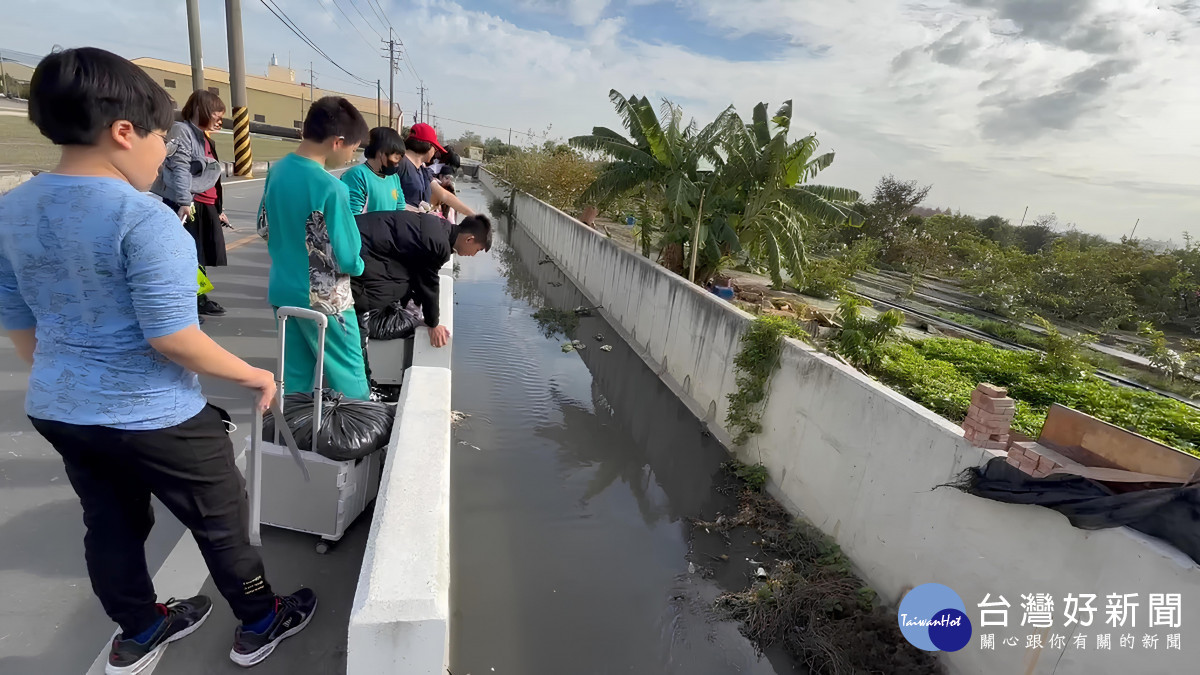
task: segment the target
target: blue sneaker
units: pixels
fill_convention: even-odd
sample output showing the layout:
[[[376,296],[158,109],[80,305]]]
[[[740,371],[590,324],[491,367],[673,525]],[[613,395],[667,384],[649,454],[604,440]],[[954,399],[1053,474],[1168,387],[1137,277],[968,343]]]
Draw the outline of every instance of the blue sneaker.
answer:
[[[310,589],[302,588],[292,595],[276,597],[275,616],[269,627],[261,633],[252,632],[241,625],[235,631],[235,642],[230,654],[231,661],[243,667],[251,667],[265,660],[273,651],[279,642],[298,633],[305,628],[313,616],[317,602],[316,594]]]
[[[137,642],[131,639],[114,638],[111,652],[105,668],[106,675],[135,675],[142,672],[156,662],[169,643],[187,636],[199,628],[211,613],[212,603],[208,597],[200,595],[184,600],[169,599],[165,604],[156,605],[165,617],[153,635],[146,642]]]

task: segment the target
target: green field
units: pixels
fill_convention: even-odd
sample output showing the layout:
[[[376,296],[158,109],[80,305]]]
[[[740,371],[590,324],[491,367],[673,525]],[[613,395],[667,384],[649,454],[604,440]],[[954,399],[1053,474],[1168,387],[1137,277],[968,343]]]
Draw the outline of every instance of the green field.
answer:
[[[0,170],[11,169],[52,169],[58,161],[58,151],[25,117],[4,115],[0,119]],[[277,160],[295,149],[298,144],[296,140],[251,136],[252,158],[257,161],[270,161]],[[232,133],[220,133],[215,136],[217,152],[223,161],[233,161]]]

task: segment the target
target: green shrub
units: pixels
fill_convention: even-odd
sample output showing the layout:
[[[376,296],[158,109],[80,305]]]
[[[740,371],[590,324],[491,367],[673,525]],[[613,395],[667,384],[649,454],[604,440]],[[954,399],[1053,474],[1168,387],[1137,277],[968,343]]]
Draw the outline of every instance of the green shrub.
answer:
[[[725,464],[726,469],[745,482],[747,487],[756,492],[761,492],[767,484],[769,477],[766,467],[761,463],[750,465],[744,463],[737,460],[733,460]]]
[[[1034,315],[1033,320],[1044,330],[1044,352],[1041,358],[1043,370],[1066,379],[1077,379],[1094,372],[1094,368],[1082,358],[1081,354],[1086,345],[1097,340],[1094,335],[1081,333],[1071,336],[1064,335],[1055,325],[1042,317]]]
[[[752,435],[761,431],[761,416],[766,397],[766,384],[778,365],[784,337],[807,339],[808,334],[793,321],[784,317],[760,316],[751,323],[741,338],[741,350],[734,361],[738,390],[728,395],[730,405],[725,419],[729,430],[737,432],[733,442],[741,446]]]
[[[837,337],[833,343],[833,349],[857,367],[870,367],[878,362],[881,347],[895,335],[904,321],[904,314],[894,309],[880,314],[872,319],[867,319],[862,316],[861,307],[870,306],[870,302],[849,294],[843,294],[838,309],[838,317],[842,325]]]
[[[843,266],[841,262],[833,257],[814,261],[805,267],[802,282],[796,285],[801,286],[801,293],[808,296],[823,299],[836,297],[847,290],[848,279]]]
[[[1188,452],[1200,455],[1200,415],[1186,404],[1153,393],[1116,386],[1091,375],[1070,379],[1046,370],[1037,353],[1010,351],[964,339],[932,338],[918,344],[896,343],[887,345],[878,364],[868,371],[903,394],[953,421],[961,421],[965,416],[971,392],[979,381],[1007,387],[1017,404],[1017,414],[1012,428],[1024,434],[1038,436],[1047,409],[1053,402],[1073,408],[1097,418]]]

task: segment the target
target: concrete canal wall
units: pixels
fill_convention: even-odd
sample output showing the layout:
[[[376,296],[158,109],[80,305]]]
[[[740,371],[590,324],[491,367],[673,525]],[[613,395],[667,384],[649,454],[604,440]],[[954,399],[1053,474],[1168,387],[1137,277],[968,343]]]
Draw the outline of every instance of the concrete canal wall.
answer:
[[[856,371],[798,341],[787,340],[779,369],[770,381],[762,433],[736,452],[744,462],[763,462],[771,475],[770,491],[784,503],[834,537],[881,598],[894,606],[911,587],[930,582],[945,584],[961,595],[974,626],[974,639],[964,650],[941,655],[951,673],[1021,674],[1172,673],[1194,670],[1194,627],[1200,626],[1200,571],[1190,559],[1170,547],[1125,528],[1094,531],[1075,529],[1061,514],[1045,508],[1004,504],[937,487],[955,479],[964,468],[985,462],[991,455],[968,444],[957,426]],[[551,206],[520,193],[513,202],[515,218],[645,360],[727,447],[733,447],[724,424],[728,395],[736,390],[733,360],[751,316],[612,241]],[[1023,627],[1022,594],[1049,593],[1055,602],[1052,628]],[[1179,626],[1151,626],[1149,608],[1151,594],[1182,593]],[[1067,594],[1095,594],[1096,614],[1090,626],[1065,626],[1064,599]],[[1106,595],[1137,594],[1134,621],[1115,627],[1107,622]],[[1007,626],[980,627],[980,603],[987,597],[1008,601]],[[508,198],[508,192],[491,173],[479,172],[488,195]],[[1112,651],[1096,650],[1097,634],[1112,634]],[[996,650],[981,650],[979,635],[994,633]],[[1169,634],[1181,634],[1182,650],[1167,650]],[[1136,648],[1120,648],[1123,634],[1136,635]],[[1025,649],[1029,636],[1038,634],[1044,647]],[[1143,647],[1144,635],[1158,635],[1156,648]],[[1088,636],[1086,648],[1075,647],[1075,634]],[[1054,635],[1065,636],[1065,647],[1050,647]],[[1002,644],[1016,636],[1018,646]]]

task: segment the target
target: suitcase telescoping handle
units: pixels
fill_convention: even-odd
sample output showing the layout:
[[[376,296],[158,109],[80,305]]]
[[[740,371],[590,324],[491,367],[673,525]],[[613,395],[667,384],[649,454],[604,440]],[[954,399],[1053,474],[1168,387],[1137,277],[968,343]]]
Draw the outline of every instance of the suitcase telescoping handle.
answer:
[[[325,333],[329,319],[323,314],[307,309],[292,307],[283,307],[276,311],[279,322],[279,356],[276,377],[277,393],[270,406],[275,424],[275,445],[286,445],[303,474],[306,482],[311,482],[308,469],[299,453],[298,446],[283,414],[285,349],[286,341],[286,324],[289,317],[315,321],[318,326],[318,346],[314,382],[314,399],[313,438],[311,450],[315,451],[321,421],[322,405],[323,365]],[[261,547],[261,455],[259,448],[263,433],[263,412],[259,410],[255,400],[247,467],[247,481],[249,508],[249,537],[252,545]]]
[[[314,321],[318,328],[313,397],[314,403],[313,428],[311,451],[316,452],[318,432],[321,426],[322,418],[322,403],[324,350],[328,317],[324,314],[308,309],[296,307],[280,307],[276,313],[279,324],[279,337],[278,344],[279,350],[277,384],[280,401],[284,396],[284,373],[286,353],[286,337],[287,321],[289,317]],[[276,423],[276,430],[280,429],[280,425]]]

